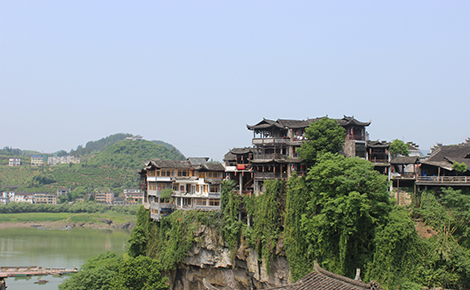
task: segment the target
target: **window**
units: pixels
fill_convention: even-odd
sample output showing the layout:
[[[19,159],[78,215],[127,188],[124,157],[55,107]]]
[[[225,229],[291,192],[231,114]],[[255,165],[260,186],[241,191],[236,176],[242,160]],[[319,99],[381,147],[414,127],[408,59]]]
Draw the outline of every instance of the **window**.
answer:
[[[205,206],[207,203],[207,199],[196,199],[196,205],[203,206]]]
[[[178,176],[180,177],[185,176],[189,176],[189,170],[185,170],[179,169],[178,172]]]
[[[220,199],[210,199],[209,201],[209,205],[212,206],[220,206]]]
[[[210,192],[212,193],[216,193],[220,192],[220,186],[218,185],[211,185],[210,188]]]

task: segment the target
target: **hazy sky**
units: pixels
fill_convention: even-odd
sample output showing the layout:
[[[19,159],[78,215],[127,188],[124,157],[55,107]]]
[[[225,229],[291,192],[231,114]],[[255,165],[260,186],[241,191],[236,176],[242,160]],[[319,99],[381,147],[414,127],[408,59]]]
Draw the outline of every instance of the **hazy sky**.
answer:
[[[373,121],[368,128],[370,139],[415,141],[423,151],[438,142],[446,144],[460,143],[470,136],[470,1],[223,1],[95,1],[42,1],[0,0],[0,146],[49,152],[74,149],[79,145],[117,133],[141,134],[146,140],[160,140],[173,144],[187,156],[207,156],[220,161],[229,148],[251,146],[252,132],[246,129],[246,124],[255,124],[263,118],[304,119],[327,115],[332,118],[354,115],[360,121]]]

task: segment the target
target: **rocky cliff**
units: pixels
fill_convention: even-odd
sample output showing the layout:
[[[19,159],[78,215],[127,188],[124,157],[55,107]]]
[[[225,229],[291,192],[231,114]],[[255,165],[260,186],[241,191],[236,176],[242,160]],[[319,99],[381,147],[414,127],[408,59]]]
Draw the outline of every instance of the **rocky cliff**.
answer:
[[[183,260],[178,269],[169,274],[173,290],[193,289],[198,290],[206,289],[203,283],[203,279],[219,289],[260,289],[277,286],[281,286],[290,283],[290,275],[288,262],[283,251],[283,247],[282,243],[278,243],[274,260],[270,264],[270,271],[269,276],[266,270],[266,264],[264,260],[259,260],[258,255],[256,251],[248,247],[243,243],[234,254],[232,259],[228,246],[223,241],[221,236],[208,227],[201,225],[199,229],[194,232],[196,243],[194,243],[189,252],[187,257]]]

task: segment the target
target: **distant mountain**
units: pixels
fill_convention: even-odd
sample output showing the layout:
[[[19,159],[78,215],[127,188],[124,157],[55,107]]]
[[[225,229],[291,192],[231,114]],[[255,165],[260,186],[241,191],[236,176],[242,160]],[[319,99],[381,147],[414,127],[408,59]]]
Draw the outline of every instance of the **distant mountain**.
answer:
[[[89,165],[119,167],[125,167],[135,169],[140,169],[145,161],[155,158],[159,158],[169,160],[185,160],[185,156],[181,154],[181,152],[172,145],[159,141],[167,145],[158,144],[154,141],[140,140],[123,140],[116,144],[109,146],[102,152],[91,158],[86,161]]]
[[[160,141],[134,140],[121,140],[114,144],[108,145],[123,136],[110,136],[91,143],[87,143],[87,147],[93,149],[89,155],[82,156],[80,164],[65,164],[56,166],[34,167],[29,165],[28,157],[21,156],[24,165],[20,167],[8,167],[8,155],[0,155],[0,180],[0,190],[9,186],[18,186],[17,191],[32,192],[46,192],[55,193],[59,187],[71,188],[74,197],[82,197],[96,188],[105,188],[120,192],[125,188],[138,187],[139,181],[137,170],[142,168],[144,162],[156,158],[171,160],[186,160],[185,156],[173,146],[167,143]],[[9,149],[4,153],[10,153]],[[130,134],[122,134],[130,136]]]
[[[71,150],[70,155],[78,157],[94,154],[104,151],[108,147],[113,145],[123,140],[128,137],[132,137],[134,135],[127,133],[120,133],[112,135],[100,139],[96,141],[90,141],[86,143],[85,147],[79,145],[76,150]]]

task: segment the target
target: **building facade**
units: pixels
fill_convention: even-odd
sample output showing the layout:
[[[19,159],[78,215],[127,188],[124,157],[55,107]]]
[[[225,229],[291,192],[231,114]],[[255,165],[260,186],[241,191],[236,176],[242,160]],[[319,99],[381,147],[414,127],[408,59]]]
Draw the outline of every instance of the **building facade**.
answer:
[[[96,202],[103,203],[111,205],[114,203],[115,196],[114,192],[108,191],[106,192],[104,192],[94,193],[94,197]]]
[[[23,165],[21,163],[21,159],[19,158],[9,158],[9,166],[19,166]]]
[[[220,206],[221,184],[224,177],[224,166],[219,163],[208,162],[208,158],[189,158],[184,161],[165,160],[157,159],[146,162],[143,168],[139,173],[141,177],[141,188],[144,193],[143,203],[146,208],[150,210],[152,219],[158,221],[163,215],[171,213],[174,209],[181,209],[220,210]]]
[[[31,156],[31,166],[40,166],[44,165],[43,158],[42,156]]]
[[[73,163],[71,164],[76,164],[80,163],[80,158],[72,156],[68,155],[70,156],[53,157],[55,156],[49,157],[48,156],[47,162],[49,165],[66,164]]]
[[[42,193],[35,193],[34,196],[34,200],[33,200],[35,204],[57,204],[57,196],[52,194]]]
[[[252,158],[248,161],[251,165],[253,173],[253,193],[258,194],[265,191],[264,186],[264,181],[268,179],[288,179],[294,171],[299,175],[306,175],[307,169],[297,150],[306,138],[305,130],[313,123],[326,117],[320,118],[301,120],[291,120],[279,119],[275,121],[264,119],[254,125],[247,125],[248,130],[253,131],[252,148]],[[336,119],[338,125],[344,128],[346,133],[345,142],[343,148],[343,153],[349,157],[354,157],[367,158],[366,143],[368,136],[366,128],[372,122],[361,122],[352,117],[345,116],[341,119]],[[237,155],[234,151],[230,153]],[[238,187],[243,187],[240,183]]]
[[[125,201],[136,203],[142,203],[143,199],[143,192],[139,189],[124,189],[124,190]]]

